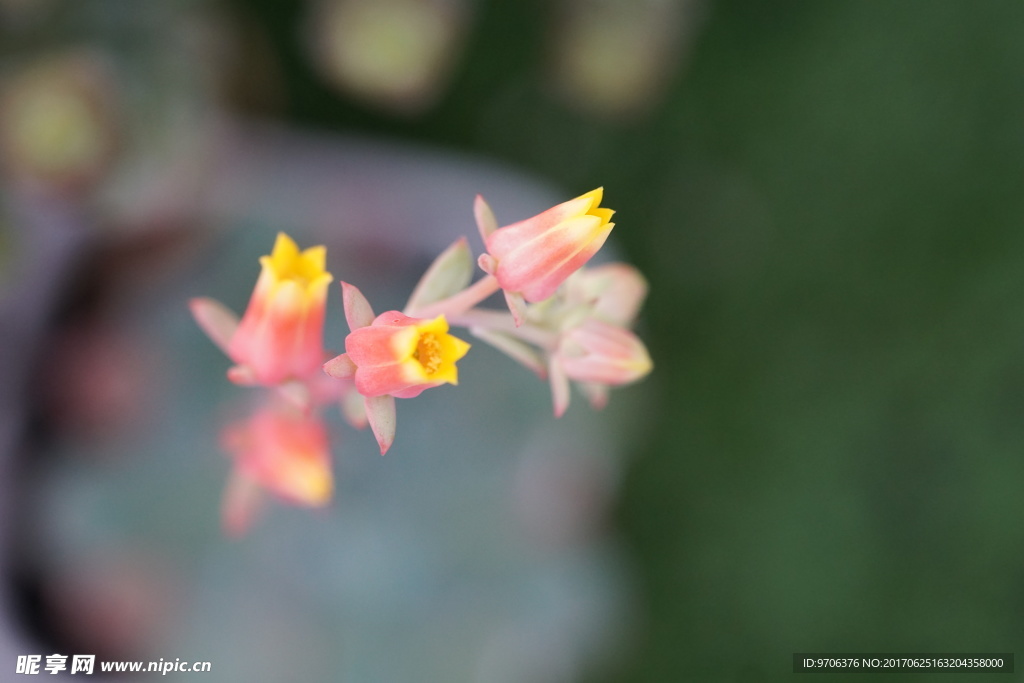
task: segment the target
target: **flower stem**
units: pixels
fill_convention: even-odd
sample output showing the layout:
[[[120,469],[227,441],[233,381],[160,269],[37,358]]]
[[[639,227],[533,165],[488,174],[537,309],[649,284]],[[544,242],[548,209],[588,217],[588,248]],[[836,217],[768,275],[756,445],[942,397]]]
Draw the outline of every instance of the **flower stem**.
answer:
[[[463,290],[452,296],[420,308],[406,311],[407,316],[422,318],[429,318],[443,314],[450,319],[454,318],[468,311],[500,289],[496,278],[492,275],[487,275]]]
[[[527,323],[517,327],[509,312],[503,311],[480,309],[474,309],[448,319],[450,324],[470,328],[479,328],[506,333],[538,346],[544,349],[553,350],[558,343],[558,334]]]

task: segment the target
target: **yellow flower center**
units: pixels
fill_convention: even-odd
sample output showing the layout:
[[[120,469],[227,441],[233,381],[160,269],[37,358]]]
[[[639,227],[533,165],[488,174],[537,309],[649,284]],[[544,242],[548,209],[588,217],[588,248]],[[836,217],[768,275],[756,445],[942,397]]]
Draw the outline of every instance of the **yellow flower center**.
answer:
[[[424,332],[420,337],[415,350],[412,355],[423,367],[425,372],[428,376],[434,374],[438,369],[442,362],[442,353],[441,344],[436,335],[429,332]]]
[[[410,363],[409,371],[421,382],[458,384],[456,362],[466,354],[470,347],[466,342],[448,334],[448,324],[443,314],[432,320],[426,320],[413,326],[414,334],[404,338],[401,361]]]
[[[271,254],[261,258],[261,263],[272,272],[277,283],[288,281],[296,283],[303,291],[310,291],[313,286],[325,284],[333,278],[325,269],[326,248],[322,246],[312,247],[300,252],[294,241],[284,233],[279,233]]]

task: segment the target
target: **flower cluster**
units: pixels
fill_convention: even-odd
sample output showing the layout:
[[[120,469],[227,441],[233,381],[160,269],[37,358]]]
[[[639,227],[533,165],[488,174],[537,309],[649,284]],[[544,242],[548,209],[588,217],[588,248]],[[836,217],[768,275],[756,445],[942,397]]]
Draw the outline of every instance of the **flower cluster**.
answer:
[[[223,521],[228,533],[242,534],[251,522],[264,491],[293,504],[320,506],[328,503],[333,489],[328,432],[319,414],[323,406],[337,402],[349,422],[358,428],[369,425],[384,455],[394,442],[397,422],[395,398],[415,398],[428,389],[458,382],[458,362],[471,349],[468,343],[450,333],[451,326],[462,327],[550,382],[555,416],[560,416],[568,409],[573,382],[597,409],[606,404],[610,387],[632,383],[649,373],[653,365],[644,345],[631,329],[648,287],[637,269],[622,263],[586,266],[613,229],[612,210],[600,206],[604,190],[599,188],[527,219],[500,228],[484,198],[477,196],[473,213],[486,250],[476,261],[485,274],[472,284],[473,260],[466,238],[460,238],[441,254],[422,277],[402,311],[392,310],[377,315],[357,287],[341,282],[345,316],[350,329],[341,354],[329,359],[323,347],[323,327],[330,274],[326,270],[326,250],[322,245],[301,251],[288,235],[279,234],[271,254],[260,259],[261,272],[242,320],[214,299],[196,298],[189,303],[197,323],[234,363],[226,375],[233,383],[266,388],[254,414],[224,430],[224,449],[233,457],[233,470],[224,496]],[[508,311],[479,306],[499,290],[503,293]]]

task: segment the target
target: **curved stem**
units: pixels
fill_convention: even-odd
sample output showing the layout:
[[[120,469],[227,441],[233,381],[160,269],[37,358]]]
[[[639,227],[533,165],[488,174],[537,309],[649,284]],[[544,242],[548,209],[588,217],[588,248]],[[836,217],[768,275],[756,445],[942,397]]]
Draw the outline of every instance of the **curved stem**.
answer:
[[[455,295],[442,300],[417,309],[407,311],[406,314],[412,317],[429,318],[444,314],[447,318],[452,319],[468,311],[500,289],[498,282],[493,275],[487,275]]]
[[[513,319],[509,313],[504,311],[481,309],[474,309],[448,319],[450,324],[470,328],[479,328],[506,333],[547,350],[552,350],[558,345],[558,334],[527,323],[517,327]]]

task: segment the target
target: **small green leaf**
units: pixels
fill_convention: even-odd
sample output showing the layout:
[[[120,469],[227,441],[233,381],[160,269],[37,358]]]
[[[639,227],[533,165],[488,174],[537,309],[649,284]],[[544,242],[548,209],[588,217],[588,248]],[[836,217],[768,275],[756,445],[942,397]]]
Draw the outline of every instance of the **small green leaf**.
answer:
[[[416,310],[443,300],[461,291],[469,284],[473,271],[473,260],[466,239],[460,238],[437,257],[425,273],[414,290],[405,308],[407,314],[413,315]]]

